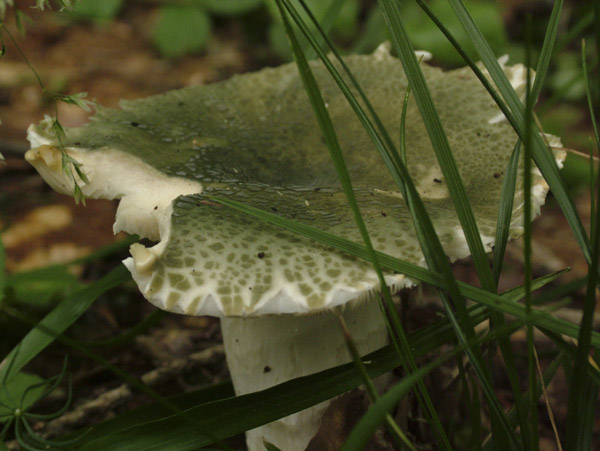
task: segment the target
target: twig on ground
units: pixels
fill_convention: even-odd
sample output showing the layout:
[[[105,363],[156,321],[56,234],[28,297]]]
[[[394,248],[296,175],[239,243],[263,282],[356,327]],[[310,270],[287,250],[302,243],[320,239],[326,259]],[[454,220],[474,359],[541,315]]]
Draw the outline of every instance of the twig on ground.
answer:
[[[76,428],[85,425],[92,417],[110,412],[116,407],[133,398],[134,392],[128,384],[123,384],[116,388],[108,391],[92,399],[85,401],[71,411],[52,421],[36,425],[36,429],[44,429],[43,437],[47,439],[62,435]],[[224,354],[223,346],[219,344],[181,358],[177,358],[141,376],[141,381],[148,386],[156,386],[185,372],[201,366],[208,365],[223,359]]]

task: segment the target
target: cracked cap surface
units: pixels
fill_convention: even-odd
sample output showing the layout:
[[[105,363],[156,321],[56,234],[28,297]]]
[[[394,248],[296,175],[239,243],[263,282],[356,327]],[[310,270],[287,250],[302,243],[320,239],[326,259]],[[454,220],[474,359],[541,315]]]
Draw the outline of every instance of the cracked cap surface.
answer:
[[[162,309],[195,315],[246,316],[274,313],[308,313],[363,299],[378,289],[378,279],[370,264],[206,200],[205,195],[225,197],[295,220],[357,242],[362,243],[294,63],[205,86],[195,86],[139,100],[123,102],[120,110],[99,108],[89,124],[67,131],[64,143],[67,152],[82,163],[91,185],[82,187],[86,195],[121,199],[115,228],[161,240],[149,249],[138,243],[131,248],[132,257],[125,262],[145,297]],[[499,120],[499,110],[468,67],[447,72],[422,63],[422,68],[450,143],[487,250],[491,249],[504,171],[517,137],[507,121]],[[376,249],[417,265],[424,262],[409,214],[394,183],[357,118],[321,64],[312,65],[337,132],[364,219]],[[406,129],[407,165],[448,255],[453,259],[468,256],[468,249],[445,183],[415,102],[409,101]],[[348,57],[346,61],[376,109],[397,146],[401,109],[407,83],[400,61],[381,50],[373,55]],[[28,158],[55,188],[67,193],[72,185],[49,166],[45,167],[38,148],[29,152]],[[45,144],[53,153],[61,152],[44,124],[30,128],[32,146]],[[536,214],[545,197],[547,186],[536,169],[533,194]],[[522,192],[518,184],[511,235],[519,235],[522,221]],[[521,89],[525,70],[518,66],[505,68],[514,86]],[[385,281],[396,289],[411,283],[401,275],[388,273]],[[551,137],[551,144],[559,146],[559,139]]]

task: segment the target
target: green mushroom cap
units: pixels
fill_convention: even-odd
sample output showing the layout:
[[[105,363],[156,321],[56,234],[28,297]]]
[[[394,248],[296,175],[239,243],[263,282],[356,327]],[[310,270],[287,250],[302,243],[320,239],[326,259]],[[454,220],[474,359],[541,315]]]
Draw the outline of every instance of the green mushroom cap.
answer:
[[[155,238],[157,229],[161,242],[150,249],[137,244],[132,247],[132,258],[125,261],[145,297],[162,309],[195,315],[244,316],[277,313],[311,313],[366,298],[378,289],[378,279],[370,264],[210,201],[211,196],[229,198],[312,226],[354,241],[362,242],[295,65],[288,64],[205,86],[195,86],[135,101],[122,102],[121,109],[100,108],[88,124],[67,131],[63,143],[67,152],[80,162],[90,182],[88,191],[95,197],[122,198],[116,223],[128,224],[126,230]],[[492,247],[503,174],[518,137],[468,67],[447,72],[423,63],[422,68],[469,196],[486,248]],[[376,249],[417,265],[424,262],[408,210],[392,179],[352,110],[321,63],[313,62],[312,66],[336,129],[362,213]],[[442,174],[415,102],[409,101],[406,128],[407,166],[449,256],[454,259],[468,256],[468,249]],[[398,145],[401,112],[407,80],[399,60],[382,50],[367,56],[350,56],[345,60]],[[43,145],[30,151],[28,158],[47,179],[61,176],[42,167],[52,159],[42,155],[60,151],[44,124],[30,129],[32,145]],[[536,214],[548,189],[537,169],[534,173],[534,194]],[[518,185],[511,234],[519,235],[522,221],[522,193]],[[386,274],[386,283],[398,289],[411,283],[402,274]],[[524,78],[523,67],[504,68],[517,86]],[[137,217],[126,207],[128,196],[136,199]],[[167,196],[168,187],[188,183]],[[63,180],[60,190],[67,192],[70,185]],[[551,144],[559,146],[558,138],[550,137]],[[160,210],[154,217],[149,209]]]

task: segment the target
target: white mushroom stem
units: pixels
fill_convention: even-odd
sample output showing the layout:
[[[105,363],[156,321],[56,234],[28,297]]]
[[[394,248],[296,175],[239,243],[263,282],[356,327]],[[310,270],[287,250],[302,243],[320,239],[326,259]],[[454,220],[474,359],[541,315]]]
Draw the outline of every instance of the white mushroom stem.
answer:
[[[221,325],[227,361],[236,394],[241,395],[262,390],[298,377],[307,375],[337,366],[351,361],[336,312],[328,312],[309,315],[274,315],[244,318],[221,318]],[[312,407],[247,432],[246,437],[248,450],[264,450],[263,439],[286,451],[305,450],[310,441],[319,429],[320,419],[330,402],[326,401]],[[378,303],[371,300],[345,309],[342,314],[361,356],[376,350],[388,344],[388,336]]]

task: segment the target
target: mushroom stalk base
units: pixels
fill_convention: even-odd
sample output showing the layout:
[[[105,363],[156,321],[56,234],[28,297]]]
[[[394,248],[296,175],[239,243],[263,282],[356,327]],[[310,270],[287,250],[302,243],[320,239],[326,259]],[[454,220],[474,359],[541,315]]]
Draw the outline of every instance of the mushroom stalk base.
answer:
[[[336,312],[328,312],[302,316],[288,315],[276,315],[246,318],[221,318],[221,324],[228,365],[236,394],[241,395],[262,390],[292,379],[331,368],[350,361],[350,356],[346,346]],[[247,432],[246,439],[249,451],[264,450],[263,439],[286,451],[304,450],[318,430],[321,417],[329,405],[329,400],[312,407]],[[371,301],[344,309],[342,315],[361,355],[377,350],[388,343],[387,331],[377,302]]]

